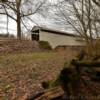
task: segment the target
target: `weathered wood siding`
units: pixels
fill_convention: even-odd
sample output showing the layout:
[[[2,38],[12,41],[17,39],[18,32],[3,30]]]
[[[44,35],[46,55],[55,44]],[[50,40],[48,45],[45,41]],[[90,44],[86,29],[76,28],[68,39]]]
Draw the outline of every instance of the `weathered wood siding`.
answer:
[[[69,46],[81,46],[85,44],[83,41],[81,41],[77,40],[77,38],[72,36],[62,35],[50,33],[48,32],[40,31],[39,36],[39,40],[42,41],[48,41],[52,47],[53,48],[57,47],[58,46],[68,45]]]

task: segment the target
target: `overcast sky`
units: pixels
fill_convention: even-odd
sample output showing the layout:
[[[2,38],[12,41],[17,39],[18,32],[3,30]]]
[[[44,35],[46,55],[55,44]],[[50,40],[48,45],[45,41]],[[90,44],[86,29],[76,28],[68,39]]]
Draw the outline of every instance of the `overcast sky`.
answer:
[[[47,14],[45,10],[44,12],[44,15],[48,17],[44,17],[37,13],[33,15],[35,16],[32,16],[32,19],[34,19],[34,23],[32,23],[29,21],[27,22],[26,20],[25,24],[27,24],[27,26],[28,24],[30,31],[33,26],[39,24],[37,25],[42,26],[50,28],[62,30],[66,30],[63,24],[64,23],[59,23],[55,21],[57,20],[52,19],[52,16],[54,16],[53,11],[53,9],[49,10],[49,11]],[[6,24],[7,20],[6,16],[0,16],[0,33],[7,33],[6,29],[7,25]],[[9,33],[16,35],[16,22],[11,19],[9,19]],[[63,1],[61,0],[49,0],[50,3],[54,4],[55,3],[56,5],[57,1]],[[24,29],[24,33],[26,31],[28,31]],[[22,29],[23,31],[23,28]]]

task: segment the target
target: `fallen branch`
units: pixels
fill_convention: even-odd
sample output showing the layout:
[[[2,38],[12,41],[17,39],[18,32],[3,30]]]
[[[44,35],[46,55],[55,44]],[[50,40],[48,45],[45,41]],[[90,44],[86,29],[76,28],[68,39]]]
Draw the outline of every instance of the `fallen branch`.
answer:
[[[72,60],[71,64],[75,66],[82,67],[100,67],[100,61],[84,61]]]
[[[50,89],[44,90],[42,93],[42,94],[28,98],[27,100],[59,100],[55,98],[61,98],[64,94],[64,93],[63,89],[59,86],[58,87],[54,87]]]

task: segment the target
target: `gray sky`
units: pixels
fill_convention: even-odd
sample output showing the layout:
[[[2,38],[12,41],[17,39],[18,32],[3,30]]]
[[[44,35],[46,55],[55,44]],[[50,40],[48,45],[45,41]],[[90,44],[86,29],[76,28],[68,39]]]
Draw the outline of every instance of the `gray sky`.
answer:
[[[51,17],[54,16],[54,11],[53,10],[55,9],[51,8],[53,9],[50,8],[48,12],[45,11],[48,9],[42,9],[45,10],[41,12],[43,12],[42,15],[44,12],[45,17],[44,17],[37,13],[32,16],[32,20],[33,18],[35,23],[29,22],[31,21],[27,21],[24,23],[28,25],[30,30],[31,30],[31,29],[33,26],[39,24],[37,25],[42,26],[50,28],[62,30],[66,30],[64,25],[62,24],[64,23],[58,23],[55,18],[55,20]],[[7,20],[6,16],[0,16],[0,33],[7,33],[6,29],[7,25],[6,24],[7,21],[6,18]],[[11,19],[9,19],[9,33],[16,35],[16,22]],[[51,4],[55,4],[58,2],[56,1],[61,1],[63,0],[48,0]],[[23,26],[22,29],[23,30],[24,30],[24,32],[27,31],[27,30],[23,29]]]

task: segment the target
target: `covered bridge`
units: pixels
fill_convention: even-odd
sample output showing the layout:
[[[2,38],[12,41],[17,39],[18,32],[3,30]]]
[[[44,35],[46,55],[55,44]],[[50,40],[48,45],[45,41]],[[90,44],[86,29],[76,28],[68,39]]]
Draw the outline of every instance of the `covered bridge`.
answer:
[[[57,47],[58,46],[83,46],[85,43],[83,39],[79,36],[74,34],[66,33],[68,32],[60,31],[56,30],[47,28],[35,26],[34,28],[33,26],[31,37],[32,40],[41,41],[48,41],[52,47],[53,48]]]

